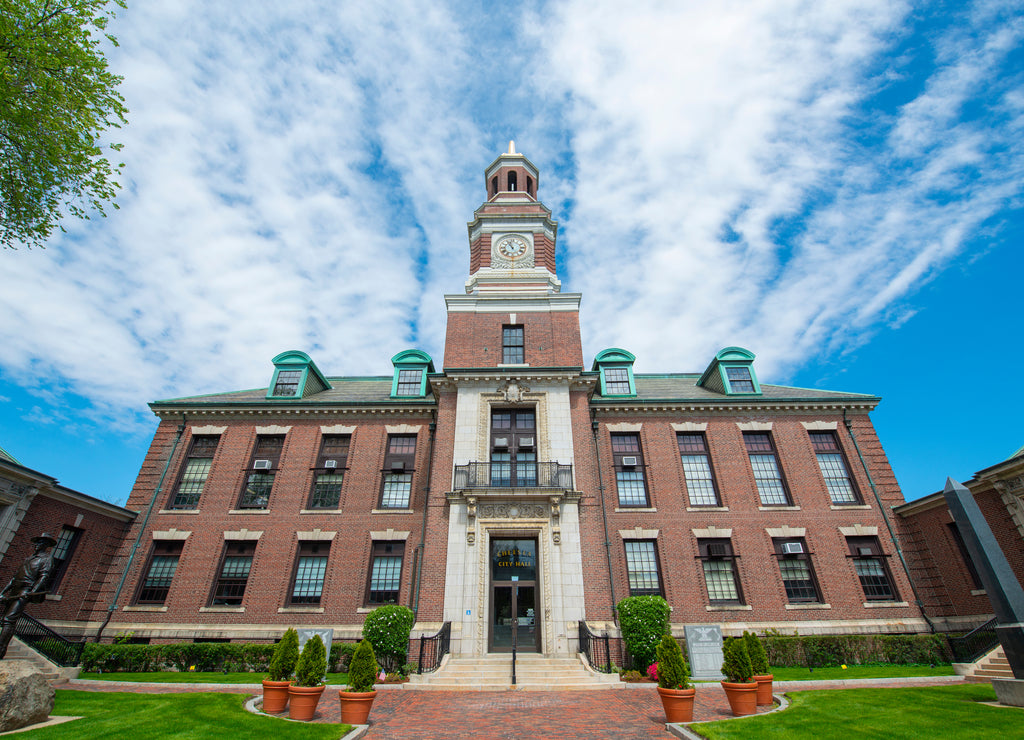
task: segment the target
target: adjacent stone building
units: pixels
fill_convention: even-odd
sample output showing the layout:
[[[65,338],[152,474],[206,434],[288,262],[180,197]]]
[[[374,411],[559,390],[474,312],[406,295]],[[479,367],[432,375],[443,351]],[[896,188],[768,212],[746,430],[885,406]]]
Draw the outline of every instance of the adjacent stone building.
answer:
[[[662,594],[673,607],[673,624],[721,623],[726,633],[768,628],[809,633],[926,631],[893,535],[891,507],[904,501],[868,415],[880,400],[874,396],[769,385],[759,379],[753,352],[730,346],[681,373],[635,374],[630,351],[612,347],[585,359],[580,336],[580,294],[562,292],[555,261],[558,226],[538,197],[539,171],[512,147],[485,170],[485,199],[468,225],[469,275],[462,292],[445,296],[447,333],[442,363],[414,348],[393,356],[387,374],[376,377],[327,376],[303,351],[287,351],[272,359],[266,388],[162,401],[150,405],[161,421],[127,506],[141,512],[121,550],[127,573],[105,636],[123,632],[154,641],[190,639],[271,640],[288,625],[331,626],[339,640],[358,635],[365,613],[381,603],[405,604],[417,611],[417,634],[451,623],[454,654],[474,655],[510,650],[516,616],[518,649],[554,654],[576,651],[579,621],[616,633],[614,603],[631,594]]]

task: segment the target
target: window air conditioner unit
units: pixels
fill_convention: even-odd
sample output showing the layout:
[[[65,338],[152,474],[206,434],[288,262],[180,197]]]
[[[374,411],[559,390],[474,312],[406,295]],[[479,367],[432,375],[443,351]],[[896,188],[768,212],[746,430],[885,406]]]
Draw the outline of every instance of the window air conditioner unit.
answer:
[[[783,554],[792,555],[799,554],[803,554],[804,551],[803,544],[799,542],[787,542],[782,544],[782,550]]]
[[[638,460],[636,456],[624,456],[621,463],[623,467],[636,467],[638,463]]]
[[[265,459],[258,459],[254,461],[253,468],[259,470],[268,470],[272,468],[272,461]]]
[[[337,466],[337,461],[332,459],[330,460],[326,460],[324,463],[324,468],[336,468]]]
[[[495,449],[502,448],[507,448],[509,445],[508,438],[495,438],[493,441],[493,445]]]
[[[519,439],[519,448],[533,448],[535,443],[534,438],[532,437],[525,437]]]
[[[859,555],[863,557],[871,557],[874,553],[870,547],[859,547],[858,550]]]
[[[399,460],[392,461],[392,462],[390,467],[391,471],[405,471],[405,461]]]
[[[708,557],[722,557],[726,556],[726,546],[721,543],[713,543],[708,545]]]

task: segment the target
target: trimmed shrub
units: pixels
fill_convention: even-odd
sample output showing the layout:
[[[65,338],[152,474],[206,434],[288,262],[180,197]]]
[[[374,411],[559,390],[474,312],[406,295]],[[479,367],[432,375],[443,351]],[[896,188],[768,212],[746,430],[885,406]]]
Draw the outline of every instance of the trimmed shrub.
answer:
[[[363,627],[363,637],[372,644],[377,659],[387,672],[396,672],[406,661],[411,630],[415,620],[415,614],[407,606],[387,605],[376,608],[366,617]]]
[[[632,658],[632,668],[643,671],[655,660],[657,646],[662,636],[668,632],[668,621],[670,610],[666,600],[659,596],[634,596],[623,599],[617,606],[622,637]]]
[[[306,642],[302,650],[295,668],[295,685],[302,687],[313,687],[320,686],[325,678],[327,666],[326,651],[324,644],[319,635],[314,634]]]
[[[839,635],[787,636],[769,630],[764,636],[763,641],[770,665],[784,667],[823,667],[827,666],[877,664],[948,664],[952,657],[945,637],[937,634],[863,635]]]
[[[678,690],[690,688],[689,679],[689,671],[678,644],[671,634],[666,633],[663,637],[656,650],[657,656],[657,677],[658,683],[661,688]]]
[[[375,657],[372,645],[368,640],[364,639],[358,645],[352,657],[349,668],[349,691],[363,693],[373,691],[375,682],[380,669]]]
[[[767,654],[763,645],[755,633],[744,631],[743,636],[747,649],[754,675],[767,675],[770,671]]]
[[[284,681],[289,679],[294,671],[299,658],[298,647],[298,636],[295,628],[288,628],[275,648],[268,670],[268,680],[277,681]]]
[[[733,637],[726,639],[723,648],[724,658],[721,671],[727,676],[728,682],[737,683],[748,683],[752,681],[753,672],[745,640]]]
[[[243,670],[252,672],[263,673],[267,672],[275,651],[275,644],[266,644],[246,643],[241,645]]]

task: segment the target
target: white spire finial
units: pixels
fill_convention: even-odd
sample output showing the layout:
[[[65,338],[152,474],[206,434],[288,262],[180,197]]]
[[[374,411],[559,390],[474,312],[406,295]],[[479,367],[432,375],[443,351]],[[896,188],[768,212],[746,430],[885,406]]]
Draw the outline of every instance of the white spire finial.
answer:
[[[509,145],[508,154],[515,154],[515,144],[514,140],[510,140]]]

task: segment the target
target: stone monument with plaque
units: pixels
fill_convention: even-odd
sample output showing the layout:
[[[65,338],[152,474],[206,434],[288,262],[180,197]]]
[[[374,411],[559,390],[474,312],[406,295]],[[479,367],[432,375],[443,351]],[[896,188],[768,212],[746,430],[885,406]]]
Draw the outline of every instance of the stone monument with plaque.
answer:
[[[721,671],[723,660],[723,639],[720,625],[686,625],[684,629],[688,656],[690,665],[691,678],[698,681],[705,680],[723,680],[724,676]]]
[[[330,653],[332,642],[333,632],[333,628],[302,628],[297,630],[299,641],[299,648],[300,654],[302,649],[310,638],[315,635],[319,635],[324,645],[329,672],[331,666],[330,661]]]

